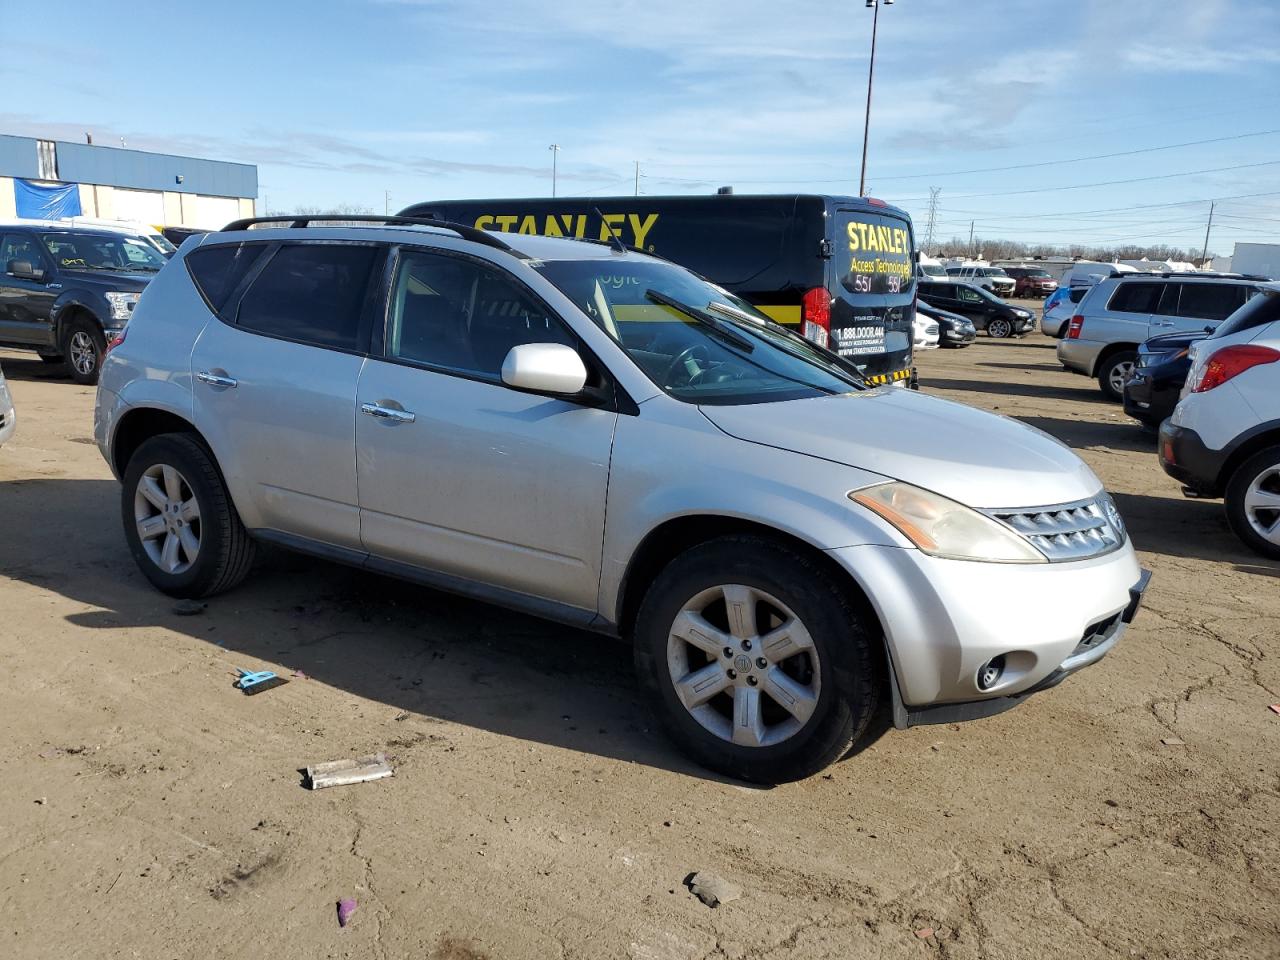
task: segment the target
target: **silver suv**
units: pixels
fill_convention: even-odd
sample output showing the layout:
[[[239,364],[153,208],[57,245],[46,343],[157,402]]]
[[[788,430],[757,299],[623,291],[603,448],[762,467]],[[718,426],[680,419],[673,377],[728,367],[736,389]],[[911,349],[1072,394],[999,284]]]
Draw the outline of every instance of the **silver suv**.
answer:
[[[1165,273],[1112,275],[1089,288],[1069,322],[1065,337],[1057,343],[1057,357],[1067,370],[1096,378],[1102,393],[1113,401],[1122,401],[1124,386],[1135,369],[1138,345],[1155,336],[1178,332],[1212,330],[1258,291],[1258,277]]]
[[[853,365],[776,324],[742,300],[671,263],[615,245],[533,236],[503,238],[465,226],[394,218],[374,226],[327,226],[302,217],[283,229],[248,220],[188,242],[151,284],[103,366],[96,408],[95,437],[122,486],[123,532],[142,572],[172,596],[209,596],[242,580],[260,540],[491,601],[632,642],[641,686],[674,740],[705,766],[748,780],[773,782],[809,776],[847,752],[886,700],[899,727],[996,714],[1105,655],[1134,616],[1145,580],[1114,504],[1090,469],[1055,439],[1017,422],[908,390],[865,387]]]

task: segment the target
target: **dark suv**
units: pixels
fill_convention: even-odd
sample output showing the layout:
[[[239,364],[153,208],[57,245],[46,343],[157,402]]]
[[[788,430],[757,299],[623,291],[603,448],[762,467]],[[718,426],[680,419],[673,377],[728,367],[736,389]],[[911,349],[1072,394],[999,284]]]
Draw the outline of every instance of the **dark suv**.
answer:
[[[1023,334],[1034,328],[1034,319],[1030,311],[1007,303],[986,289],[970,283],[956,281],[940,282],[921,280],[918,285],[919,295],[936,307],[969,318],[977,330],[986,330],[989,337],[1002,338]]]
[[[0,223],[0,347],[36,350],[45,362],[65,364],[75,382],[91,386],[97,382],[100,363],[109,340],[125,325],[142,290],[167,260],[145,239],[117,231],[28,221]]]

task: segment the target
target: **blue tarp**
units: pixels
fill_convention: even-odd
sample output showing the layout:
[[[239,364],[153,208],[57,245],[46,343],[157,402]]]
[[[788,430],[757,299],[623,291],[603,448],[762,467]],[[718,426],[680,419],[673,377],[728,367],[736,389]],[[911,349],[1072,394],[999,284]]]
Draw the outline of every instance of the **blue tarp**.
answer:
[[[14,190],[17,215],[22,218],[45,219],[51,220],[82,215],[78,184],[44,185],[30,180],[14,179]]]

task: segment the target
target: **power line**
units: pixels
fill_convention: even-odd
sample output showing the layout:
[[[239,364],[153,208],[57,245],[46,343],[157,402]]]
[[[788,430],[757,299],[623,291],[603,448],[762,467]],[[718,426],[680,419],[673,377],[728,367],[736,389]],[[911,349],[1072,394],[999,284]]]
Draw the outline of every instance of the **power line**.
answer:
[[[1214,168],[1207,168],[1170,174],[1106,181],[1041,188],[1037,188],[981,194],[965,194],[957,195],[958,199],[1004,197],[1040,193],[1093,188],[1103,186],[1120,185],[1169,179],[1268,166],[1280,165],[1280,160],[1272,160]]]

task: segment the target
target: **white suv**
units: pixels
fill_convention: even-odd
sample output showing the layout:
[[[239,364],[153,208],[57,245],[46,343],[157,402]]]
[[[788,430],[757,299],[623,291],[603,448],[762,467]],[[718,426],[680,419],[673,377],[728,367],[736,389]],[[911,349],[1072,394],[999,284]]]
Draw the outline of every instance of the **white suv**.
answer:
[[[1260,293],[1223,323],[1213,335],[1190,346],[1192,364],[1183,393],[1171,417],[1161,426],[1159,453],[1164,470],[1184,483],[1188,496],[1224,497],[1228,521],[1242,541],[1263,555],[1280,559],[1280,282],[1259,284]]]
[[[260,540],[477,597],[631,641],[642,686],[672,737],[701,763],[746,780],[776,781],[810,775],[847,752],[885,700],[899,726],[997,714],[1104,656],[1133,617],[1146,582],[1115,506],[1097,478],[1065,445],[1021,423],[909,390],[867,387],[853,364],[774,323],[747,303],[674,264],[615,245],[535,236],[500,236],[461,225],[395,218],[376,226],[313,226],[303,218],[247,221],[187,242],[153,281],[103,364],[94,433],[121,483],[123,531],[139,567],[159,589],[178,596],[208,596],[242,580]]]

